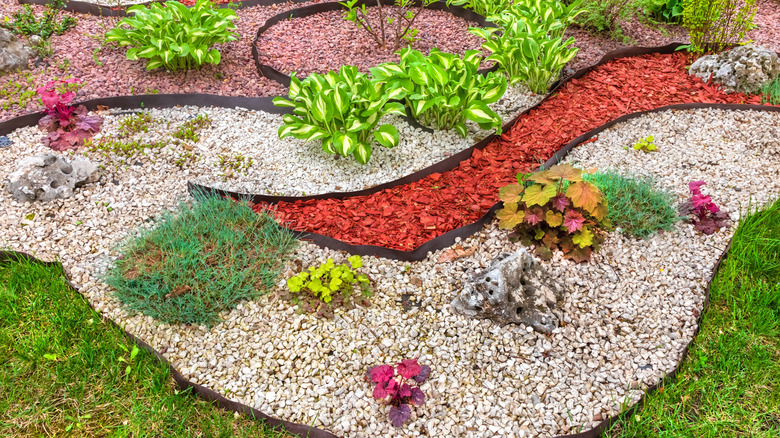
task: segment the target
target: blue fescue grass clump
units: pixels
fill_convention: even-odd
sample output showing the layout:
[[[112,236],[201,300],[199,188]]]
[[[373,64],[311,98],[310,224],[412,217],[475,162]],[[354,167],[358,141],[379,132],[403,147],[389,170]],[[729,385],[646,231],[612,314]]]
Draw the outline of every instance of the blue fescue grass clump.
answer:
[[[585,179],[594,183],[601,191],[607,200],[608,204],[608,218],[614,226],[621,227],[624,233],[639,238],[646,238],[660,230],[672,230],[676,222],[682,219],[674,206],[677,202],[675,195],[667,191],[656,189],[653,181],[650,177],[622,174],[612,170],[591,174],[583,174]]]
[[[107,275],[106,282],[116,290],[116,297],[132,312],[141,313],[166,323],[180,324],[212,325],[220,321],[219,312],[234,308],[241,301],[254,299],[272,288],[286,256],[296,245],[296,240],[267,214],[257,214],[243,203],[198,195],[193,203],[181,203],[177,213],[166,212],[156,227],[138,233],[129,240],[121,252],[121,257]]]

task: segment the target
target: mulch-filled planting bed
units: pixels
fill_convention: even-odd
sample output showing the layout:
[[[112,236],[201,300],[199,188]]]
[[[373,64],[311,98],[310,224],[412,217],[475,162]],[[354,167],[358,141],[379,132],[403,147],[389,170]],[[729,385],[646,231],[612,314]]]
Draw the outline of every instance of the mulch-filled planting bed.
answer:
[[[656,54],[616,60],[598,68],[579,79],[570,81],[549,99],[520,119],[509,131],[482,150],[475,150],[471,158],[462,162],[452,171],[431,175],[419,181],[360,197],[289,202],[275,204],[277,219],[292,229],[313,232],[335,238],[350,244],[370,244],[401,250],[411,250],[431,239],[476,220],[487,212],[498,200],[498,189],[514,181],[517,173],[531,171],[543,163],[565,144],[580,135],[624,114],[680,103],[760,103],[760,97],[723,93],[715,86],[688,75],[685,68],[690,62],[688,55],[678,53],[670,55]],[[267,206],[258,204],[254,207],[258,212]]]
[[[306,76],[313,72],[320,73],[338,69],[343,65],[355,65],[363,72],[383,62],[398,62],[398,55],[394,54],[394,47],[381,48],[369,34],[355,24],[342,18],[346,11],[328,11],[280,22],[267,29],[256,41],[260,62],[287,74],[296,72],[298,77]],[[418,30],[417,39],[410,47],[427,54],[434,47],[444,52],[462,54],[469,50],[480,50],[482,39],[468,32],[468,28],[477,24],[455,16],[447,11],[423,9],[416,18],[412,27]],[[370,6],[367,10],[370,24],[379,24],[379,8]],[[385,6],[383,10],[386,17],[394,17],[398,8]],[[392,44],[394,33],[388,28],[387,33]],[[399,48],[405,48],[409,44],[402,40]]]

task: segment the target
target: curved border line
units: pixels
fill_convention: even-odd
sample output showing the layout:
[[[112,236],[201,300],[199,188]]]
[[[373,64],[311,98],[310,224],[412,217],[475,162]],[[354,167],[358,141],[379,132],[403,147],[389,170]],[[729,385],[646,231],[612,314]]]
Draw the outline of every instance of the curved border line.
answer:
[[[236,412],[255,419],[262,419],[272,427],[282,426],[287,431],[302,437],[319,438],[339,438],[330,432],[315,427],[289,422],[269,416],[258,410],[247,405],[231,400],[204,386],[185,379],[181,373],[159,352],[139,338],[128,332],[112,319],[107,317],[93,307],[89,300],[72,285],[62,264],[58,262],[44,262],[26,253],[14,251],[0,251],[0,264],[17,262],[22,259],[49,267],[57,267],[62,273],[69,287],[80,295],[87,305],[101,315],[101,319],[122,330],[129,339],[135,342],[148,352],[154,355],[163,363],[167,365],[177,386],[182,389],[192,388],[195,394],[225,410]],[[689,352],[690,348],[700,331],[704,314],[710,304],[710,294],[712,282],[731,247],[731,240],[719,258],[710,276],[704,293],[705,297],[701,311],[696,320],[696,328],[690,340],[683,350],[678,363],[674,369],[662,377],[654,384],[646,389],[639,401],[629,408],[601,422],[596,426],[586,431],[574,434],[557,436],[554,438],[598,438],[606,429],[619,420],[633,414],[645,404],[649,395],[655,392],[663,383],[674,380]]]
[[[0,250],[0,264],[18,262],[22,260],[40,264],[46,267],[54,267],[61,271],[70,289],[76,292],[87,304],[93,310],[100,314],[102,320],[109,323],[123,332],[131,341],[135,342],[144,349],[158,358],[162,363],[167,365],[178,388],[183,390],[191,388],[195,394],[225,410],[236,412],[251,418],[263,420],[273,428],[281,426],[287,431],[303,437],[320,438],[338,438],[334,434],[315,427],[286,421],[268,415],[252,407],[230,400],[209,388],[186,379],[163,355],[141,339],[130,333],[113,320],[94,308],[92,304],[70,281],[63,265],[59,262],[45,262],[29,254],[22,252]]]
[[[133,6],[148,6],[155,3],[163,3],[167,0],[156,0],[129,5],[111,6],[106,6],[88,2],[84,2],[76,0],[69,0],[63,10],[74,13],[86,14],[91,15],[107,17],[123,17],[128,16],[127,9]],[[257,6],[268,6],[276,4],[282,4],[290,2],[295,3],[302,3],[312,0],[240,0],[227,3],[222,3],[215,6],[219,8],[227,8],[240,9]],[[45,6],[51,4],[51,0],[18,0],[18,4],[23,4],[40,5]]]
[[[332,237],[312,232],[290,230],[297,238],[308,240],[321,247],[363,256],[376,256],[394,260],[411,262],[424,260],[428,253],[446,248],[454,244],[458,237],[464,239],[478,232],[487,223],[492,220],[495,211],[503,207],[503,203],[499,201],[476,221],[451,230],[427,241],[416,248],[408,251],[400,250],[374,245],[353,245]],[[780,107],[746,104],[698,103],[686,103],[663,106],[650,110],[630,113],[612,120],[577,137],[562,147],[538,169],[548,168],[564,159],[573,148],[601,132],[619,123],[648,114],[672,110],[701,109],[716,109],[746,111],[750,110],[776,112],[780,112]],[[190,182],[188,186],[190,193],[197,192],[238,199],[247,199],[245,195],[201,186]]]
[[[301,18],[320,13],[343,10],[347,8],[336,1],[331,1],[287,10],[269,18],[265,22],[258,30],[252,42],[252,54],[259,75],[273,80],[289,88],[290,82],[290,76],[269,65],[263,64],[259,59],[259,52],[256,45],[264,32],[274,25],[282,21],[294,18]],[[448,6],[441,0],[426,6],[426,9],[446,11],[457,17],[476,23],[482,27],[496,27],[493,23],[486,21],[486,18],[470,10],[457,6]],[[363,6],[370,7],[376,4],[376,0],[358,0],[355,6]],[[496,70],[497,65],[490,68],[477,70],[481,75]],[[380,0],[383,6],[391,6],[395,4],[395,0]],[[419,7],[421,0],[415,0],[413,4]]]
[[[344,192],[331,192],[315,195],[299,196],[279,196],[221,191],[197,184],[190,184],[191,189],[197,189],[203,191],[212,191],[228,196],[246,198],[255,203],[268,203],[304,201],[315,199],[342,199],[350,197],[367,195],[400,185],[418,181],[432,174],[452,170],[461,162],[471,157],[474,149],[482,149],[495,139],[499,137],[493,133],[474,145],[430,166],[395,180],[380,184],[364,190]],[[560,79],[553,84],[546,97],[534,106],[523,111],[510,121],[503,125],[503,132],[508,132],[520,118],[539,106],[552,96],[561,86],[573,79],[578,79],[597,67],[616,59],[655,53],[664,54],[670,54],[676,52],[681,43],[672,43],[666,46],[649,48],[637,47],[619,49],[606,53],[598,63],[579,70],[570,76]],[[422,127],[407,113],[408,122],[415,127]],[[423,127],[422,128],[432,132],[429,128]]]

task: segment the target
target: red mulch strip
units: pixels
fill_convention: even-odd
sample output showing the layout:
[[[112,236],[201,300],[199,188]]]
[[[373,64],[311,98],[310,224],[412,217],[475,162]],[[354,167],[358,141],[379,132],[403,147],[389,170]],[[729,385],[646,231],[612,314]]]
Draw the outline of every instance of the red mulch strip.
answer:
[[[475,222],[498,201],[498,189],[514,181],[516,173],[533,171],[564,145],[578,136],[625,114],[680,103],[725,103],[760,104],[760,97],[722,93],[719,89],[687,74],[688,56],[681,52],[670,55],[655,54],[616,60],[599,67],[581,78],[568,82],[552,97],[520,119],[509,131],[482,150],[475,150],[471,158],[462,162],[454,170],[429,176],[417,182],[388,189],[370,195],[341,199],[329,199],[278,203],[276,207],[277,220],[292,229],[326,235],[353,245],[367,244],[402,250],[412,250],[427,241],[461,226]],[[260,211],[266,206],[257,204],[253,209]]]

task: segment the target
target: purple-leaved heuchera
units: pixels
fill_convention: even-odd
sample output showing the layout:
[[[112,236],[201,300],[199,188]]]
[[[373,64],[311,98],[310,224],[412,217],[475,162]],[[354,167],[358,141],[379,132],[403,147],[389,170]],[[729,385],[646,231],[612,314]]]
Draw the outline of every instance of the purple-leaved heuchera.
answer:
[[[83,105],[75,107],[70,104],[76,94],[69,89],[69,85],[78,83],[77,79],[51,81],[36,90],[42,102],[46,108],[44,117],[38,122],[38,126],[48,134],[43,138],[44,144],[54,150],[61,151],[77,148],[99,131],[102,125],[102,118],[95,115],[89,115],[87,108]]]
[[[373,391],[373,397],[378,400],[383,400],[390,404],[389,419],[394,427],[401,427],[411,416],[411,404],[419,406],[425,402],[425,395],[419,387],[411,385],[410,381],[420,385],[426,381],[431,371],[430,366],[418,364],[417,359],[404,359],[394,367],[390,365],[381,365],[370,368],[366,374],[366,380],[376,384]]]
[[[702,195],[701,187],[706,184],[704,181],[693,181],[689,183],[689,189],[692,196],[685,209],[693,215],[692,221],[694,225],[694,228],[705,234],[710,235],[723,227],[727,227],[729,217],[727,213],[723,211],[714,203],[709,195]]]

